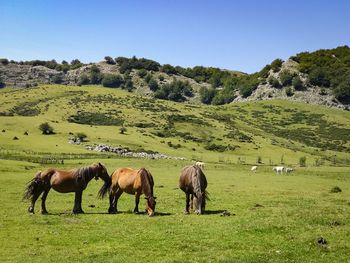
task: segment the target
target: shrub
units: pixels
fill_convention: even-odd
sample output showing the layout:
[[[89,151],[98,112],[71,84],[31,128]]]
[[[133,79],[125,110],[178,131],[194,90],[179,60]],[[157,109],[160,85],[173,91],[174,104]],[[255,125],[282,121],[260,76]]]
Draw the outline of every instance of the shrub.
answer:
[[[9,63],[8,59],[4,58],[0,58],[0,63],[4,65],[10,64]]]
[[[279,71],[282,65],[283,61],[284,60],[279,59],[275,59],[271,64],[270,66],[273,71],[274,73],[275,71],[275,73]]]
[[[113,58],[109,56],[105,56],[104,58],[107,64],[110,64],[113,65],[117,63],[113,60]]]
[[[346,104],[350,104],[350,75],[349,75],[334,89],[333,93],[336,98],[341,102]]]
[[[304,86],[302,81],[299,76],[295,76],[294,78],[293,76],[292,85],[293,86],[295,90],[302,91],[300,90],[305,90],[305,86]]]
[[[139,69],[141,70],[138,70],[137,74],[140,78],[144,78],[147,74],[147,70],[143,69]]]
[[[309,80],[310,84],[317,86],[325,87],[329,87],[330,85],[330,81],[327,77],[325,72],[326,71],[321,68],[316,68],[316,69],[310,72],[309,76]]]
[[[177,74],[177,72],[175,68],[176,67],[171,66],[173,65],[168,64],[165,64],[161,67],[161,71],[167,74]]]
[[[76,137],[80,139],[80,141],[83,141],[81,142],[85,141],[86,137],[87,139],[87,135],[84,133],[79,132],[79,133],[76,134]]]
[[[294,74],[288,71],[284,70],[285,71],[282,71],[279,75],[282,86],[290,86],[292,83],[292,79],[293,81]]]
[[[0,88],[4,88],[6,85],[1,76],[0,77]]]
[[[122,77],[120,75],[112,74],[105,74],[103,77],[102,81],[102,85],[105,87],[120,87],[123,83],[124,82]]]
[[[333,187],[330,191],[330,193],[337,193],[342,192],[341,188],[337,186]]]
[[[305,167],[306,165],[306,157],[304,156],[299,158],[299,163],[300,167]]]
[[[119,130],[120,134],[125,134],[125,133],[127,130],[123,125]]]
[[[78,85],[86,85],[90,84],[90,80],[87,74],[81,74],[79,77],[78,81]]]
[[[279,88],[281,87],[280,83],[277,78],[276,78],[272,76],[271,75],[268,79],[268,83],[273,87],[275,88]]]
[[[200,90],[199,95],[200,93],[201,102],[207,104],[211,104],[212,101],[216,93],[215,89],[211,88],[201,87]]]
[[[291,87],[287,87],[285,90],[286,95],[289,97],[294,95],[293,89]]]
[[[158,89],[159,87],[157,82],[153,77],[148,83],[149,88],[153,91],[159,90]]]
[[[54,134],[54,130],[53,127],[52,127],[46,122],[41,124],[40,123],[39,130],[43,132],[41,133],[47,135]]]
[[[53,76],[51,81],[53,82],[51,83],[60,84],[63,82],[63,76],[60,74],[56,74],[58,75]]]

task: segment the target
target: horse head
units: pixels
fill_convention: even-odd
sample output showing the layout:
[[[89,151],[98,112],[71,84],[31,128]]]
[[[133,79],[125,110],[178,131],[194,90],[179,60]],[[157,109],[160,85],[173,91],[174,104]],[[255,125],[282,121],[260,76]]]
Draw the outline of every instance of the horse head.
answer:
[[[97,169],[98,167],[96,174],[95,173],[95,178],[97,181],[99,177],[100,178],[104,181],[107,182],[110,180],[110,177],[105,166],[103,164],[99,163],[98,162]]]
[[[146,197],[145,198],[147,201],[147,206],[146,211],[148,215],[149,216],[153,216],[155,211],[156,201],[155,202],[156,198],[157,197],[152,196]]]

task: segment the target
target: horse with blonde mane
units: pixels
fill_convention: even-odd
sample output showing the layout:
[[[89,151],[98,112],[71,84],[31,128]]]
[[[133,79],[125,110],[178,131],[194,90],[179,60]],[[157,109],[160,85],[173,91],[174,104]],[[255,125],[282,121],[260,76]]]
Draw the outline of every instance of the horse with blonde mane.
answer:
[[[189,208],[193,209],[193,201],[195,197],[196,212],[198,214],[202,214],[205,212],[206,200],[209,200],[208,196],[208,192],[206,191],[207,185],[207,181],[205,176],[202,170],[199,166],[195,165],[191,165],[183,168],[180,175],[179,184],[180,189],[185,192],[186,196],[186,200],[185,213],[189,213]]]
[[[109,187],[111,183],[107,170],[103,164],[99,163],[84,167],[77,169],[68,171],[60,170],[53,168],[48,169],[42,172],[38,172],[34,178],[27,185],[23,198],[31,200],[31,204],[27,211],[34,214],[34,209],[35,203],[40,195],[43,193],[42,197],[41,210],[41,214],[47,214],[46,206],[45,202],[48,194],[51,188],[58,192],[62,193],[75,192],[75,200],[73,209],[73,213],[77,214],[80,213],[84,213],[81,206],[82,198],[82,194],[91,180],[95,177],[95,179],[101,178],[104,182],[104,187]]]
[[[110,206],[108,211],[111,215],[117,213],[117,203],[119,198],[123,192],[130,194],[135,195],[135,204],[134,213],[138,213],[139,211],[138,207],[141,194],[144,194],[147,201],[146,211],[149,216],[153,216],[155,211],[156,201],[155,202],[156,197],[153,195],[153,191],[154,183],[153,178],[151,174],[147,169],[143,168],[136,170],[129,168],[118,168],[111,176],[111,183],[112,181],[110,188],[104,185],[100,190],[100,197],[103,198],[108,191],[109,193]]]

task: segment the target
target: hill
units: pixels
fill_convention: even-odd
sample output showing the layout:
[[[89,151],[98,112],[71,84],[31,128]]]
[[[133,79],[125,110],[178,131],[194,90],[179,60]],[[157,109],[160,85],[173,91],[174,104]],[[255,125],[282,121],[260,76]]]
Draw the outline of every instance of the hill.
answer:
[[[168,64],[162,65],[155,61],[143,58],[132,58],[118,57],[113,59],[107,55],[104,61],[98,63],[82,64],[77,58],[70,63],[63,61],[58,64],[55,60],[47,61],[38,60],[21,62],[10,61],[6,59],[0,59],[0,86],[12,86],[29,87],[44,84],[89,85],[93,84],[97,85],[101,84],[107,87],[118,87],[151,97],[181,102],[186,101],[196,104],[202,103],[206,104],[221,105],[233,102],[276,99],[290,100],[322,105],[344,109],[349,109],[350,97],[350,47],[344,46],[333,49],[310,52],[303,52],[293,56],[286,61],[279,59],[274,60],[260,71],[253,74],[247,74],[235,71],[223,70],[218,68],[197,66],[192,68],[185,68]]]
[[[1,158],[8,159],[33,160],[39,163],[42,158],[50,159],[89,158],[99,155],[116,156],[110,152],[102,153],[90,150],[100,143],[116,148],[127,149],[132,152],[158,153],[173,157],[183,157],[189,160],[202,160],[206,162],[239,163],[260,163],[271,164],[284,163],[292,165],[298,165],[301,157],[305,156],[309,165],[320,165],[324,163],[339,164],[350,164],[350,112],[290,101],[277,100],[244,102],[220,106],[195,105],[187,103],[178,103],[162,100],[157,100],[119,89],[109,89],[99,86],[44,85],[31,88],[5,88],[0,91]],[[46,122],[54,128],[54,135],[43,135],[39,129],[39,125]],[[86,141],[81,144],[71,144],[67,142],[79,133],[86,135]]]

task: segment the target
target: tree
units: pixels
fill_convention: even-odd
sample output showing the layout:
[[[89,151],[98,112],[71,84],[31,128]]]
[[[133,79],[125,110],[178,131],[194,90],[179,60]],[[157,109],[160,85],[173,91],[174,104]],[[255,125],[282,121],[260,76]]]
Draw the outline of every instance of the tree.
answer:
[[[148,83],[149,88],[153,91],[159,90],[158,89],[159,87],[157,81],[153,78],[152,77]]]
[[[171,66],[173,65],[168,64],[165,64],[161,67],[161,71],[167,74],[177,74],[177,72],[175,68],[176,67]]]
[[[119,87],[124,83],[123,79],[120,75],[112,74],[105,74],[103,77],[102,81],[102,85],[105,87]]]
[[[47,135],[54,134],[54,130],[53,127],[52,127],[46,122],[41,124],[40,123],[39,130],[40,130],[43,132],[41,133]]]
[[[8,65],[9,63],[8,59],[4,58],[0,58],[0,63],[4,65]]]
[[[306,158],[307,157],[303,156],[299,158],[299,163],[300,167],[305,167],[306,165]]]
[[[139,69],[141,70],[138,70],[137,74],[140,78],[144,78],[147,74],[147,70],[143,69]]]
[[[113,58],[109,56],[105,56],[104,58],[107,64],[110,64],[113,65],[117,63],[113,60]]]
[[[128,130],[123,126],[119,129],[121,135],[122,134],[126,134],[124,133]]]

